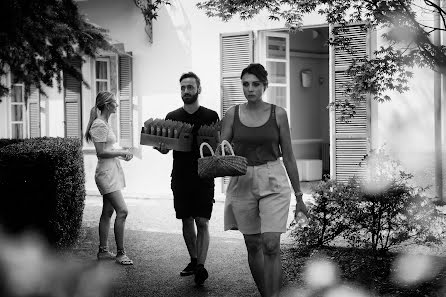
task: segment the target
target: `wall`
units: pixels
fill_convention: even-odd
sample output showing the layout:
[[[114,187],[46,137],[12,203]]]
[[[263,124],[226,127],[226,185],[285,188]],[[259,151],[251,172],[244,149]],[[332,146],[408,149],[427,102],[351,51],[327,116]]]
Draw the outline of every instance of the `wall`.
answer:
[[[378,133],[379,137],[376,143],[376,147],[384,146],[386,150],[392,155],[394,159],[401,161],[403,166],[408,173],[414,174],[414,182],[421,186],[432,186],[428,193],[434,196],[435,170],[434,147],[435,142],[434,133],[434,114],[433,71],[426,69],[414,69],[415,74],[410,83],[410,91],[402,94],[394,93],[389,93],[392,99],[391,101],[377,104],[378,110]],[[446,160],[446,156],[443,149],[443,159]],[[446,178],[444,169],[443,177]],[[446,184],[446,179],[442,184]],[[443,162],[443,168],[446,162]]]
[[[434,86],[433,82],[434,72],[426,68],[415,68],[413,77],[409,82],[410,91],[400,94],[396,92],[387,92],[392,99],[390,102],[376,103],[377,118],[377,132],[373,144],[376,148],[384,145],[385,149],[396,159],[400,161],[407,172],[414,174],[413,182],[421,186],[433,186],[427,193],[433,197],[435,194],[435,164],[434,153],[435,149],[434,126]],[[422,14],[425,24],[432,27],[432,15],[426,14]],[[377,32],[378,36],[377,42],[378,47],[386,44],[380,36],[385,31],[381,30]],[[445,126],[446,106],[443,99],[442,109],[443,129]],[[446,154],[443,146],[443,168],[445,167]],[[444,185],[446,185],[446,171],[443,169]],[[444,90],[441,98],[444,98]],[[443,130],[443,138],[446,131]]]
[[[115,42],[124,43],[126,51],[131,51],[133,56],[133,92],[135,108],[135,119],[134,126],[135,132],[139,132],[145,120],[149,118],[164,118],[168,112],[181,106],[182,101],[179,96],[178,79],[182,72],[190,70],[192,66],[190,43],[190,23],[181,6],[174,6],[160,11],[158,19],[153,25],[153,44],[149,42],[148,37],[144,30],[145,24],[143,16],[139,8],[131,1],[117,1],[95,0],[78,3],[80,8],[92,22],[109,30],[109,34]],[[170,196],[170,190],[171,152],[167,155],[162,155],[151,147],[145,146],[139,146],[139,134],[135,133],[136,138],[134,144],[139,147],[139,158],[135,158],[129,162],[121,162],[125,171],[127,188],[123,191],[125,195],[138,196]],[[97,192],[96,186],[94,182],[94,169],[96,165],[96,156],[92,153],[85,153],[86,187],[88,192],[93,193]],[[84,103],[95,101],[90,92],[84,90]]]

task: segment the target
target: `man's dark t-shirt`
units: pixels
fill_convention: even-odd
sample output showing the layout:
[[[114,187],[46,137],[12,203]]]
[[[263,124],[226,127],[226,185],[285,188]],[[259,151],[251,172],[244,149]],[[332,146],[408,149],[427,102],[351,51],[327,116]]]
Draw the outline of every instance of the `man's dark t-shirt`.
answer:
[[[205,179],[199,178],[197,170],[198,163],[197,161],[200,156],[199,148],[197,142],[197,130],[203,125],[209,125],[218,121],[219,119],[218,114],[213,110],[200,106],[197,111],[192,114],[190,114],[181,107],[167,114],[166,119],[184,122],[194,125],[192,132],[193,140],[192,151],[190,152],[173,151],[173,167],[171,176],[172,178],[172,183],[179,185],[196,186],[205,186],[214,187],[214,179]]]

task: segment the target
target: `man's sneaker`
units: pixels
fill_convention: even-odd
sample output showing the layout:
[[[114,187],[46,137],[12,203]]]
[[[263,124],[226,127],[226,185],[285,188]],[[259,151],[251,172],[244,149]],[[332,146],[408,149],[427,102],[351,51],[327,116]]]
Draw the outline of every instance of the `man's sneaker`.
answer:
[[[203,285],[204,281],[208,278],[208,273],[204,266],[205,265],[199,264],[196,269],[195,275],[195,279],[194,279],[196,284],[199,285]]]
[[[196,270],[197,264],[191,262],[180,272],[180,276],[188,276],[194,274]]]

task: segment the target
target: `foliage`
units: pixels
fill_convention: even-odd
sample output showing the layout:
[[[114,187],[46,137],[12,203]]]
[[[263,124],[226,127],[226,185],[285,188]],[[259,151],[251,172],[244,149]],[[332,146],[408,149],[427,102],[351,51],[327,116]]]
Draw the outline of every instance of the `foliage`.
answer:
[[[348,184],[338,183],[333,180],[328,180],[319,183],[313,187],[312,191],[313,201],[308,207],[309,215],[308,226],[297,226],[293,229],[292,234],[296,239],[299,242],[309,246],[322,246],[327,245],[346,231],[349,227],[348,208],[352,206],[349,202],[349,197],[355,196],[357,191],[357,184]]]
[[[28,93],[31,85],[35,85],[43,93],[42,84],[52,87],[54,77],[60,91],[63,73],[67,73],[82,81],[82,74],[71,65],[70,60],[81,60],[83,55],[94,56],[98,49],[114,50],[108,41],[107,31],[88,22],[83,15],[79,14],[77,4],[72,0],[41,0],[37,1],[17,0],[1,0],[0,5],[0,77],[11,71],[13,82],[23,82]],[[0,86],[0,96],[6,95],[9,91],[9,86],[2,80]]]
[[[249,19],[263,10],[267,10],[272,20],[283,20],[292,30],[301,28],[304,15],[314,12],[324,15],[328,24],[333,24],[331,37],[327,42],[339,49],[354,53],[354,41],[341,34],[351,23],[365,23],[364,30],[370,30],[383,29],[382,36],[387,43],[378,49],[369,57],[359,57],[354,60],[347,72],[353,82],[345,87],[345,91],[353,101],[341,104],[338,108],[343,111],[346,118],[354,116],[354,109],[355,101],[366,100],[369,93],[377,101],[383,101],[392,99],[384,93],[389,90],[403,92],[408,90],[408,82],[413,73],[409,70],[415,66],[427,67],[446,74],[446,47],[434,43],[429,36],[434,32],[438,35],[442,29],[439,22],[432,24],[426,22],[426,15],[433,16],[435,12],[444,24],[446,12],[436,5],[436,1],[392,0],[355,1],[333,0],[301,0],[231,1],[209,0],[196,4],[199,8],[204,10],[208,16],[220,18],[225,21],[237,14],[243,19]]]
[[[412,239],[419,243],[425,243],[430,241],[439,242],[442,234],[436,226],[442,222],[442,216],[428,198],[422,195],[425,189],[410,185],[410,181],[414,176],[403,171],[399,162],[394,160],[385,152],[384,147],[376,150],[372,150],[365,158],[362,166],[366,166],[366,177],[361,181],[360,194],[354,198],[358,199],[354,204],[355,208],[351,215],[351,219],[356,227],[346,238],[352,245],[369,246],[374,250],[386,251],[391,247]]]
[[[66,245],[74,242],[79,234],[81,226],[85,197],[85,181],[83,161],[82,146],[79,139],[63,138],[50,138],[44,137],[28,139],[15,143],[0,148],[0,186],[5,193],[14,194],[5,200],[3,206],[0,210],[0,220],[5,228],[14,233],[24,231],[29,228],[37,230],[44,234],[53,245]]]
[[[143,14],[145,19],[146,23],[150,22],[158,17],[158,12],[162,5],[171,5],[171,1],[167,0],[157,0],[153,1],[149,0],[135,0],[136,5],[141,8]]]
[[[309,227],[305,230],[297,226],[292,233],[300,243],[321,246],[326,245],[342,238],[353,247],[364,247],[376,251],[384,252],[395,246],[408,242],[422,244],[439,243],[444,235],[445,220],[430,199],[422,195],[425,189],[409,185],[412,175],[404,172],[398,162],[394,160],[382,149],[372,150],[370,154],[364,158],[365,174],[363,178],[354,177],[347,183],[342,183],[331,180],[320,182],[313,190],[314,203],[309,208]]]

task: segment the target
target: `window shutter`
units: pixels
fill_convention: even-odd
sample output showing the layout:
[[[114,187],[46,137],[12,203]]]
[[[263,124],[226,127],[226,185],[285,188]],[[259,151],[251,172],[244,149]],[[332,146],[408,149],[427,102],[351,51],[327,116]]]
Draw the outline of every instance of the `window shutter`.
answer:
[[[81,122],[82,124],[81,103],[81,82],[74,77],[64,72],[64,101],[65,123],[65,137],[82,138],[82,129]],[[81,60],[74,60],[71,61],[72,65],[80,71],[81,67]]]
[[[341,112],[335,109],[335,116],[332,120],[334,125],[332,140],[334,157],[333,169],[331,173],[332,177],[339,181],[345,182],[354,176],[363,176],[365,168],[359,165],[364,156],[369,152],[370,122],[370,97],[364,102],[355,102],[356,110],[356,114],[350,121],[346,122],[341,121]],[[365,56],[370,56],[369,33],[361,28],[361,24],[348,26],[346,31],[341,33],[346,35],[346,37],[351,38],[351,42],[356,52],[353,55],[342,49],[334,49],[334,89],[333,93],[335,102],[341,102],[348,99],[344,92],[344,84],[352,79],[345,73],[354,58],[361,58]]]
[[[39,91],[36,86],[32,85],[30,88],[30,94],[28,98],[28,102],[29,124],[29,134],[30,138],[39,137],[41,136],[40,112],[40,96]]]
[[[253,62],[253,35],[252,30],[248,32],[224,34],[220,34],[221,62],[221,104],[222,118],[229,108],[235,105],[246,101],[241,87],[240,76],[243,69],[249,64]]]
[[[228,109],[233,106],[245,102],[246,100],[241,86],[240,75],[243,69],[251,63],[253,62],[253,35],[252,30],[248,32],[221,34],[220,37],[221,65],[221,113],[223,118]],[[229,177],[224,177],[222,181],[223,192],[225,192],[229,181]]]
[[[132,60],[131,53],[128,52],[129,56],[125,55],[119,57],[119,115],[119,121],[120,129],[119,142],[122,147],[133,147],[133,124],[132,87]]]

